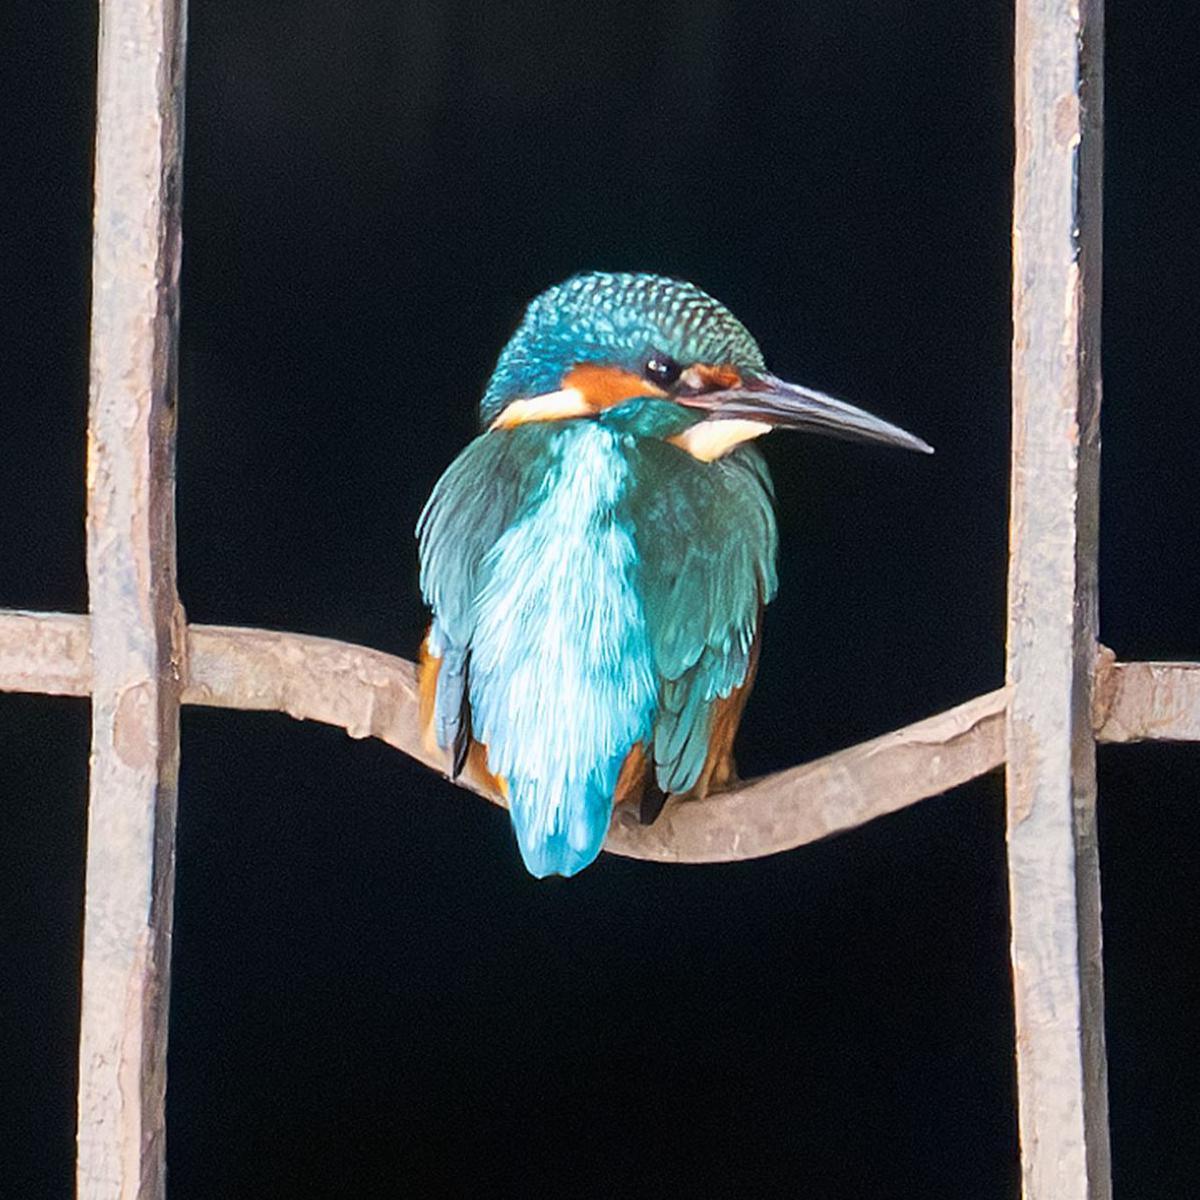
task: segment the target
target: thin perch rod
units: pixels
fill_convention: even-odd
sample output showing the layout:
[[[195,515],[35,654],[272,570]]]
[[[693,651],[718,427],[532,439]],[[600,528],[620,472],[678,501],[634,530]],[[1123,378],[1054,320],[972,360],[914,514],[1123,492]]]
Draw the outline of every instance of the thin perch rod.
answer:
[[[93,716],[82,975],[76,1195],[82,1200],[161,1200],[165,1195],[164,1107],[175,831],[184,632],[175,583],[174,458],[185,0],[101,0],[98,56],[90,396],[87,486]]]
[[[677,863],[743,859],[790,849],[914,803],[1003,765],[1006,692],[1001,689],[899,730],[695,802],[668,807],[659,823],[647,828],[618,815],[606,848],[624,855]],[[283,713],[336,726],[358,737],[373,736],[439,771],[444,760],[423,747],[417,717],[416,670],[412,663],[369,648],[313,636],[255,629],[194,625],[188,631],[188,673],[182,698],[184,704]],[[1100,650],[1092,726],[1099,741],[1200,740],[1200,663],[1116,663],[1110,650]],[[0,611],[0,690],[87,696],[91,688],[87,616]]]
[[[628,813],[618,812],[604,848],[622,855],[668,862],[711,862],[752,858],[777,853],[852,827],[958,785],[1002,763],[1005,695],[1002,689],[908,727],[809,763],[698,801],[669,804],[654,826],[642,826]],[[277,711],[343,726],[354,736],[375,736],[440,771],[445,759],[423,745],[418,718],[416,674],[413,664],[373,651],[319,638],[257,630],[192,626],[189,639],[190,678],[184,702]]]
[[[1015,158],[1013,228],[1013,432],[1008,613],[1007,834],[1022,1181],[1025,1200],[1106,1200],[1111,1194],[1104,1030],[1093,701],[1096,665],[1100,371],[1102,72],[1103,0],[1017,0],[1015,50]]]
[[[354,699],[355,691],[385,687],[407,697],[401,703],[413,705],[412,727],[415,732],[415,664],[367,647],[314,636],[239,627],[192,625],[188,628],[190,666],[182,697],[183,704],[249,710],[275,710],[349,730],[355,723],[351,715],[366,698]],[[1149,740],[1200,741],[1200,662],[1120,662],[1107,647],[1099,647],[1092,725],[1098,742],[1127,743]],[[91,692],[90,621],[86,615],[0,609],[0,691],[85,697]],[[417,733],[395,739],[372,730],[370,734],[440,770],[441,762],[416,750]],[[334,662],[337,674],[358,680],[335,699],[328,698]],[[756,789],[799,768],[792,768],[755,782]]]

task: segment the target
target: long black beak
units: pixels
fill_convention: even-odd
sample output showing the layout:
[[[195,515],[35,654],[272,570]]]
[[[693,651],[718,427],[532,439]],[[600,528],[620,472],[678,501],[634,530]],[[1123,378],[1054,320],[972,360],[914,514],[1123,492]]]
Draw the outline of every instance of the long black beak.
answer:
[[[737,384],[712,390],[692,392],[683,389],[675,398],[682,404],[707,410],[711,419],[739,419],[755,421],[778,427],[818,433],[841,439],[882,443],[928,454],[934,449],[920,438],[863,410],[815,390],[787,382],[768,374],[744,376]]]

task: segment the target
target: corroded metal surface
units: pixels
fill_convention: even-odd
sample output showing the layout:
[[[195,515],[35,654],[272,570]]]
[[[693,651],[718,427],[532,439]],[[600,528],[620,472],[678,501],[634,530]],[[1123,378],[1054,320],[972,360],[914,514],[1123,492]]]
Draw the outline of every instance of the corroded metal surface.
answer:
[[[85,615],[0,610],[0,691],[35,693],[71,696],[88,696],[91,690],[90,621]]]
[[[79,1198],[156,1200],[165,1195],[164,1104],[183,625],[175,587],[174,481],[175,367],[178,300],[184,0],[101,0],[98,62],[90,400],[87,481],[93,720],[82,976],[77,1179]]]
[[[628,856],[667,862],[735,861],[783,852],[857,826],[963,784],[1003,764],[1006,691],[999,689],[932,717],[810,762],[699,800],[669,803],[653,826],[642,826],[632,811],[617,812],[605,849]]]
[[[1004,764],[1006,691],[1002,688],[908,727],[695,802],[668,806],[660,823],[642,828],[630,814],[617,814],[607,849],[624,855],[673,862],[727,861],[779,852],[858,825],[965,782]],[[188,628],[188,674],[181,699],[185,704],[255,711],[278,711],[343,728],[353,737],[374,736],[440,772],[444,760],[423,746],[418,724],[415,664],[370,648],[313,636],[258,629],[193,625]],[[1098,741],[1200,740],[1200,663],[1120,663],[1103,650],[1097,668],[1094,732]],[[0,690],[86,696],[90,691],[89,622],[86,616],[0,611]]]
[[[1102,660],[1093,707],[1093,721],[1099,741],[1125,743],[1148,740],[1200,741],[1200,663],[1170,662],[1113,662],[1109,651]]]
[[[1007,680],[1011,689],[1007,734],[1009,878],[1023,1193],[1027,1200],[1101,1200],[1111,1195],[1108,1131],[1092,700],[1096,659],[1100,358],[1102,0],[1017,0],[1015,56],[1016,149],[1013,228],[1013,425]]]
[[[1005,696],[1003,688],[921,722],[809,763],[698,801],[669,805],[655,825],[641,826],[632,813],[617,813],[605,849],[623,855],[669,862],[710,862],[752,858],[780,852],[855,826],[951,788],[1002,764]],[[445,757],[423,746],[418,723],[415,667],[409,663],[372,650],[320,638],[258,630],[192,626],[189,644],[190,677],[184,696],[185,703],[277,711],[341,726],[354,736],[375,736],[440,771]]]

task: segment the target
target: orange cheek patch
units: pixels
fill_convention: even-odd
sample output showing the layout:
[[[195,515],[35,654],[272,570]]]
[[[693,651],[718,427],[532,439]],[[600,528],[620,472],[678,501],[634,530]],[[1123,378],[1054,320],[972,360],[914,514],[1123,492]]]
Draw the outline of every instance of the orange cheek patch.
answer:
[[[618,368],[593,364],[584,364],[574,368],[563,377],[562,388],[577,390],[589,406],[597,411],[611,407],[636,397],[663,397],[668,394],[637,374]]]
[[[697,392],[701,392],[731,389],[741,385],[742,379],[738,372],[730,366],[698,363],[684,371],[680,381],[687,387]]]

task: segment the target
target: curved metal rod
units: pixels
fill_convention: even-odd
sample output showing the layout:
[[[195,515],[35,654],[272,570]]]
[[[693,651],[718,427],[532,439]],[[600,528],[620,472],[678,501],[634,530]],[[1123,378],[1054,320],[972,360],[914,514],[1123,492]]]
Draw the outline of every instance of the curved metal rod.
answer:
[[[935,716],[810,762],[696,801],[669,804],[654,826],[641,826],[632,812],[617,812],[605,849],[626,856],[665,862],[710,862],[749,859],[792,849],[936,795],[999,767],[1004,761],[1005,689],[999,689]],[[418,726],[416,672],[413,663],[369,648],[309,635],[233,627],[193,625],[188,628],[184,704],[279,712],[344,728],[351,737],[375,737],[438,771],[442,763],[424,747]],[[1145,739],[1200,740],[1200,664],[1117,663],[1103,650],[1098,671],[1096,729],[1100,741],[1128,742]],[[90,690],[89,627],[87,616],[0,611],[0,690],[86,696]]]

